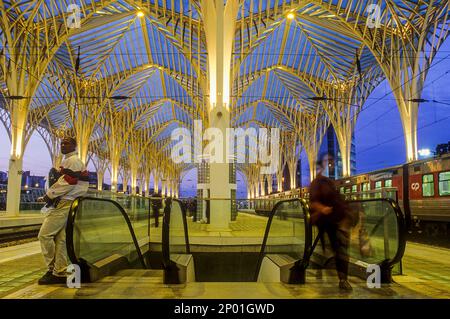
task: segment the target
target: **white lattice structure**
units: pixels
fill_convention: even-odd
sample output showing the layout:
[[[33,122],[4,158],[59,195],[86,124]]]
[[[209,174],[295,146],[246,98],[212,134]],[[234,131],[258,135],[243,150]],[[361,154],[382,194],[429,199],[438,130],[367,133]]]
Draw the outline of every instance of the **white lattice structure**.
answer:
[[[350,175],[350,144],[358,115],[371,92],[382,80],[387,79],[395,96],[403,125],[408,162],[417,158],[417,113],[423,87],[429,66],[448,34],[449,1],[370,0],[320,1],[286,0],[159,0],[78,1],[75,10],[70,0],[0,1],[1,81],[0,122],[5,126],[11,141],[7,211],[18,213],[23,153],[31,134],[36,131],[45,139],[54,162],[58,161],[57,137],[71,133],[78,141],[81,160],[93,160],[101,178],[109,168],[115,190],[120,174],[124,184],[130,183],[134,193],[139,180],[148,187],[149,180],[164,181],[164,192],[176,194],[181,174],[193,164],[175,164],[169,159],[173,145],[170,134],[174,128],[183,127],[192,130],[195,120],[203,120],[203,127],[214,126],[224,131],[226,127],[280,128],[289,139],[289,146],[283,148],[278,172],[264,179],[279,179],[285,164],[292,170],[300,149],[305,149],[314,177],[314,164],[320,142],[328,126],[333,125],[342,155],[344,175]],[[229,198],[228,176],[229,166],[220,163],[211,165],[211,196]],[[238,165],[248,181],[250,196],[256,196],[258,164]]]

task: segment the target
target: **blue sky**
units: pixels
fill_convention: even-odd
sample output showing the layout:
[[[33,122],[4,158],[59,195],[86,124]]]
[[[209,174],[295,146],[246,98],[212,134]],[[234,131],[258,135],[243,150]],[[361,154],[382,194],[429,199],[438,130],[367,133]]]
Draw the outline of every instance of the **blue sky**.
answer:
[[[388,83],[382,82],[374,91],[366,103],[369,107],[361,113],[358,119],[355,131],[355,138],[357,154],[357,172],[365,172],[403,163],[405,159],[405,151],[402,128],[398,111]],[[450,106],[436,103],[422,103],[419,110],[419,125],[418,138],[419,148],[427,148],[434,149],[437,144],[450,141]],[[430,70],[426,81],[423,95],[424,99],[441,101],[450,104],[450,41],[446,41],[434,61],[434,65]],[[47,148],[40,136],[36,133],[31,138],[24,155],[24,170],[30,170],[32,174],[39,175],[47,174],[51,164]],[[10,143],[4,127],[0,125],[0,171],[7,171],[10,149]],[[193,196],[195,190],[196,172],[192,171],[187,173],[181,187],[182,193]],[[242,176],[238,175],[238,197],[246,197],[246,191]],[[303,153],[302,173],[304,184],[308,181],[308,167],[307,162]],[[91,164],[88,169],[94,170]],[[107,181],[110,176],[105,176]]]

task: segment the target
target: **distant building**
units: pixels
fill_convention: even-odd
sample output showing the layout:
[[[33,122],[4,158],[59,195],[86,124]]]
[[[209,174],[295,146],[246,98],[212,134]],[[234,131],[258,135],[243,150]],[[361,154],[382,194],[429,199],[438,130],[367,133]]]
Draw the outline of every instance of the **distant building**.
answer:
[[[302,186],[302,166],[301,159],[299,159],[297,163],[296,170],[296,188],[301,188]]]
[[[0,171],[0,184],[7,184],[8,176],[6,172]]]
[[[320,156],[321,154],[326,153],[332,154],[335,160],[335,164],[334,167],[329,167],[328,176],[333,179],[340,179],[343,175],[343,170],[342,159],[338,143],[334,129],[331,125],[327,131],[325,135],[318,155]],[[355,137],[353,133],[350,158],[351,170],[351,175],[356,174],[356,156]]]
[[[93,172],[89,171],[89,187],[92,188],[97,189],[97,180],[98,182],[97,172]]]
[[[46,178],[45,176],[39,176],[31,175],[30,171],[25,171],[22,175],[22,187],[27,188],[45,188]]]

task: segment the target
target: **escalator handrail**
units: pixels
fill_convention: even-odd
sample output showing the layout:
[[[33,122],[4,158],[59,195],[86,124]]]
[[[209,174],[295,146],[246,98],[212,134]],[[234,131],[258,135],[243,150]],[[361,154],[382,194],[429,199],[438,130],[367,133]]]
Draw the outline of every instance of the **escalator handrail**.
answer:
[[[397,235],[398,245],[397,250],[393,258],[385,261],[386,265],[390,267],[401,261],[405,251],[406,245],[406,236],[407,230],[405,221],[405,217],[396,201],[390,198],[376,198],[372,199],[364,199],[347,201],[350,203],[356,203],[377,202],[375,201],[382,202],[387,202],[392,208],[394,212],[396,217],[398,233]],[[383,219],[387,216],[385,215],[381,218]]]
[[[306,268],[309,262],[310,255],[310,251],[312,244],[312,228],[310,222],[310,218],[309,207],[307,203],[304,199],[298,198],[293,198],[291,199],[281,200],[276,203],[273,207],[269,215],[260,252],[259,254],[254,280],[257,281],[262,262],[265,255],[266,247],[271,225],[278,208],[280,206],[284,203],[289,202],[299,201],[302,207],[305,229],[305,241],[304,245],[303,258],[296,261],[296,266],[299,266],[303,268]]]
[[[86,200],[97,201],[112,203],[119,210],[127,225],[135,247],[140,262],[144,269],[148,268],[147,267],[134,232],[131,222],[128,215],[121,205],[113,200],[101,198],[93,197],[78,197],[73,201],[69,211],[66,228],[66,245],[67,253],[69,258],[72,263],[77,264],[81,262],[76,255],[75,252],[73,240],[73,232],[75,219],[81,202]]]
[[[185,239],[186,250],[186,254],[190,254],[190,247],[188,231],[187,224],[186,209],[182,201],[174,198],[165,198],[165,204],[163,220],[162,235],[162,246],[163,264],[166,269],[174,265],[170,258],[170,223],[172,204],[173,201],[178,203],[180,205],[182,214],[184,235]]]

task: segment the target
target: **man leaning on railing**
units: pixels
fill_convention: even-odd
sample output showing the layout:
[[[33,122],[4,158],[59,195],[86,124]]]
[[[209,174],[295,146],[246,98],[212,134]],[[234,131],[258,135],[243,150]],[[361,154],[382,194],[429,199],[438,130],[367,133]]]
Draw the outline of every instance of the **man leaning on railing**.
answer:
[[[60,169],[52,171],[49,182],[49,188],[44,196],[39,198],[38,201],[47,203],[41,211],[46,214],[38,236],[41,246],[41,250],[48,268],[48,270],[38,282],[40,285],[59,284],[66,283],[66,275],[67,259],[65,242],[66,238],[65,229],[69,211],[73,200],[80,196],[84,196],[87,192],[89,184],[88,175],[84,164],[79,158],[76,150],[77,146],[76,140],[70,137],[65,137],[61,143],[61,152],[64,156]]]

